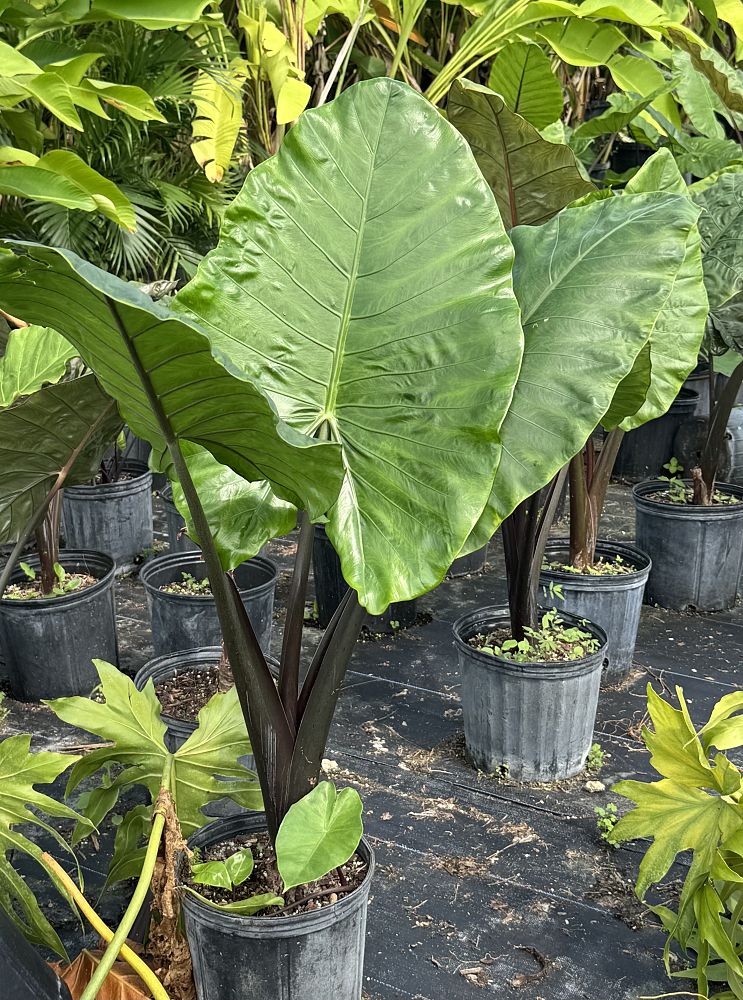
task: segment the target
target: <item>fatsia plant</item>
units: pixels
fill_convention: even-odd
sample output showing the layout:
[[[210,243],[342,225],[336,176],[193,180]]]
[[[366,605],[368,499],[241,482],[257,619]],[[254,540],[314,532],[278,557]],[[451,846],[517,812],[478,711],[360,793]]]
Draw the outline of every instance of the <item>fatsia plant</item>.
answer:
[[[498,429],[508,405],[520,362],[522,335],[510,277],[512,253],[491,194],[461,137],[428,103],[402,84],[377,79],[350,90],[335,102],[302,117],[275,157],[253,170],[225,225],[223,237],[177,314],[144,301],[128,287],[67,254],[30,246],[8,261],[0,301],[32,321],[53,320],[117,399],[128,426],[166,452],[187,499],[220,613],[225,643],[248,724],[270,830],[274,837],[284,814],[317,780],[334,706],[365,610],[382,611],[390,601],[412,598],[440,582],[483,508],[499,452]],[[304,511],[277,690],[230,579],[224,576],[206,516],[189,469],[187,452],[194,443],[247,480],[268,480],[275,494]],[[322,639],[300,692],[298,683],[301,630],[314,520],[325,518],[352,588]],[[63,320],[70,294],[89,319],[84,326]]]
[[[612,830],[615,843],[647,837],[653,841],[641,861],[635,893],[642,901],[651,887],[663,881],[677,856],[685,850],[693,853],[676,911],[665,905],[649,906],[660,918],[668,936],[664,952],[667,972],[674,978],[696,980],[697,995],[707,998],[725,982],[729,990],[714,995],[729,1000],[743,997],[743,809],[741,805],[741,772],[724,752],[743,746],[743,692],[726,694],[713,708],[707,722],[696,731],[681,688],[675,688],[680,708],[675,708],[648,686],[648,713],[653,727],[644,727],[642,737],[660,780],[647,782],[632,780],[619,782],[613,790],[635,804]],[[671,972],[670,953],[673,943],[696,955],[696,965]]]
[[[65,950],[57,934],[42,911],[31,890],[8,858],[9,851],[26,854],[44,868],[41,848],[16,827],[32,825],[52,836],[65,852],[70,853],[70,847],[63,837],[44,817],[77,821],[90,832],[90,823],[68,806],[33,787],[37,784],[49,785],[80,758],[72,755],[49,752],[30,753],[30,735],[17,735],[0,742],[0,906],[19,927],[31,943],[48,948],[65,959]],[[64,892],[60,883],[53,877],[55,884]]]
[[[662,155],[645,172],[649,179],[621,197],[604,197],[585,184],[571,150],[545,141],[534,128],[506,108],[500,95],[462,80],[452,89],[452,120],[470,142],[501,207],[515,249],[514,290],[521,306],[526,348],[511,407],[501,428],[503,450],[488,506],[466,546],[466,552],[482,545],[504,518],[503,533],[514,636],[521,639],[524,626],[535,628],[538,579],[547,535],[567,470],[564,465],[580,453],[601,419],[616,424],[645,408],[646,419],[670,405],[682,380],[695,363],[706,311],[696,224],[698,212],[685,193],[664,176],[677,168]],[[665,342],[679,358],[660,367]],[[555,477],[545,503],[537,492],[548,478]],[[550,441],[546,457],[539,452],[539,440]],[[534,149],[533,161],[525,156],[522,146]],[[517,225],[523,220],[543,223],[539,225]],[[658,241],[648,256],[648,240]],[[564,207],[576,195],[577,205]],[[603,289],[598,302],[593,289]],[[550,170],[558,176],[552,187]],[[653,356],[657,373],[651,377]]]

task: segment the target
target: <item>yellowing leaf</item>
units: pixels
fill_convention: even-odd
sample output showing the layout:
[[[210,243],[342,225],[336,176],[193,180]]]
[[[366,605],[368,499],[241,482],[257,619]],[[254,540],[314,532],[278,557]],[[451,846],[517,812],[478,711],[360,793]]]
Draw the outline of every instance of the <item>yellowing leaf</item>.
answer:
[[[285,124],[297,119],[307,106],[311,95],[311,87],[303,81],[296,78],[289,77],[281,88],[278,97],[276,111],[276,120],[278,124]]]
[[[124,961],[116,961],[97,995],[97,1000],[147,1000],[152,996],[149,991],[145,991],[140,979]],[[73,1000],[79,1000],[98,966],[102,953],[89,951],[85,948],[71,964],[54,963],[51,967],[67,986]]]
[[[208,179],[214,183],[221,181],[225,171],[229,166],[242,122],[242,87],[247,75],[247,69],[244,59],[234,59],[225,75],[218,78],[204,72],[200,73],[193,91],[195,114],[192,129],[195,140],[190,147],[199,165],[203,168]]]

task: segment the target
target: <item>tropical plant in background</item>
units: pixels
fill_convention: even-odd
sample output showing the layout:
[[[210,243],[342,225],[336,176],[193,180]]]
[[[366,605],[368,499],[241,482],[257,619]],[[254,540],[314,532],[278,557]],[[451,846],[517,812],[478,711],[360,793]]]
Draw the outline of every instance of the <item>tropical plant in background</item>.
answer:
[[[693,852],[676,911],[665,905],[649,904],[649,909],[659,917],[668,936],[664,951],[666,970],[673,979],[694,979],[697,996],[739,1000],[743,994],[743,900],[740,893],[743,880],[743,810],[741,806],[741,772],[725,752],[743,746],[743,692],[733,692],[719,699],[705,724],[696,731],[681,688],[675,688],[680,708],[675,708],[648,686],[648,712],[652,727],[643,727],[642,738],[651,755],[651,764],[661,778],[655,782],[621,781],[613,789],[635,804],[613,829],[612,838],[617,843],[640,838],[653,840],[641,862],[636,887],[637,896],[644,901],[649,890],[663,881],[680,852]],[[678,944],[687,958],[692,952],[697,962],[671,972],[671,947]]]
[[[536,629],[538,583],[547,537],[570,461],[571,475],[571,522],[576,542],[592,563],[600,512],[618,444],[610,443],[595,466],[584,467],[581,453],[598,423],[619,428],[614,437],[620,439],[624,429],[666,411],[697,359],[707,312],[696,221],[699,214],[669,153],[661,150],[638,174],[632,187],[620,196],[598,191],[585,180],[569,147],[545,141],[531,125],[507,108],[502,98],[487,88],[463,81],[453,87],[448,110],[450,120],[468,140],[497,201],[515,247],[514,284],[526,336],[524,360],[509,413],[501,428],[504,450],[488,507],[464,550],[480,548],[501,520],[514,639],[524,639],[523,628]],[[537,431],[550,440],[551,485],[546,499],[538,495],[545,462],[537,464],[534,437]],[[670,230],[656,229],[656,252],[647,255],[648,219],[655,213],[674,224]],[[593,228],[584,240],[579,220],[593,218]],[[600,309],[589,289],[600,286],[604,291]],[[548,383],[560,388],[554,397],[544,391]],[[576,227],[577,240],[571,247],[571,224]],[[589,484],[586,469],[594,474]]]

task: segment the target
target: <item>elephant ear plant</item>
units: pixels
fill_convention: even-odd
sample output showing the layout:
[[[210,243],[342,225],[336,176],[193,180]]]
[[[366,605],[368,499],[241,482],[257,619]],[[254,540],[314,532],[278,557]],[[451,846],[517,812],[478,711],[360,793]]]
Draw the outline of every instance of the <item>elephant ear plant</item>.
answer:
[[[504,447],[489,504],[466,549],[477,548],[502,520],[514,639],[524,639],[524,627],[535,629],[539,571],[557,497],[567,473],[563,466],[580,453],[601,419],[614,424],[644,410],[644,420],[666,409],[695,360],[703,329],[705,306],[696,222],[699,213],[681,188],[681,178],[671,159],[659,153],[622,197],[606,197],[585,180],[569,147],[545,141],[528,123],[507,109],[502,98],[486,87],[458,80],[450,95],[449,118],[469,141],[496,196],[515,250],[514,289],[521,307],[526,347],[514,398],[501,430]],[[555,476],[544,504],[537,489]],[[676,362],[661,358],[664,350],[681,355]],[[577,486],[570,492],[573,503],[581,493]]]
[[[71,341],[117,403],[131,431],[151,442],[168,472],[181,485],[207,568],[260,779],[269,838],[280,856],[283,826],[296,803],[344,819],[350,799],[318,786],[322,757],[338,694],[365,614],[426,592],[441,580],[484,509],[502,451],[498,433],[513,392],[523,349],[518,307],[511,285],[512,250],[494,200],[462,138],[423,98],[396,81],[373,80],[352,88],[331,104],[302,116],[277,155],[254,170],[226,216],[221,241],[173,307],[152,303],[122,282],[63,251],[22,244],[5,257],[0,280],[0,304],[36,322],[51,323]],[[192,471],[205,455],[300,511],[300,533],[277,680],[275,684],[229,575],[230,554],[215,543],[220,511],[211,498],[211,523]],[[299,686],[302,625],[314,522],[324,521],[351,588],[337,610]],[[346,999],[361,989],[354,967],[334,949],[323,967],[326,995]],[[356,831],[342,851],[353,851],[361,826],[349,817],[328,829]],[[314,839],[318,825],[305,822],[293,826]],[[338,851],[323,846],[320,856],[341,865]],[[265,531],[270,517],[255,518]]]

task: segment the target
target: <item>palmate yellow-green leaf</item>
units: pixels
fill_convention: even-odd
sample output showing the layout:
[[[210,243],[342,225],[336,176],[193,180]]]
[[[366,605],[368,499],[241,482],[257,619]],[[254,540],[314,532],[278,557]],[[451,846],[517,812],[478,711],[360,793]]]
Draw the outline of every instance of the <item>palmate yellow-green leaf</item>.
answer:
[[[715,747],[719,750],[733,749],[743,745],[743,714],[735,714],[743,712],[743,692],[735,691],[721,698],[716,704],[708,721],[699,732],[699,736],[705,748]]]
[[[119,790],[137,784],[146,786],[153,800],[158,794],[166,761],[171,758],[171,789],[183,833],[188,836],[209,821],[201,810],[208,803],[227,796],[249,808],[260,808],[261,799],[255,774],[237,761],[252,752],[235,687],[223,694],[215,694],[199,713],[196,730],[175,754],[170,754],[164,743],[165,725],[160,717],[161,707],[150,680],[143,691],[138,691],[131,680],[111,664],[96,660],[104,702],[77,697],[58,699],[48,704],[61,720],[87,731],[112,744],[94,750],[76,763],[69,777],[68,794],[83,780],[111,763],[124,766],[110,787]],[[112,796],[106,804],[110,810],[117,800]]]
[[[75,356],[76,352],[72,345],[52,329],[36,326],[30,326],[10,331],[4,355],[0,359],[0,408],[10,406],[18,397],[29,395],[46,383],[57,382],[65,373],[67,361]]]
[[[636,803],[636,807],[621,819],[612,832],[618,842],[640,838],[654,839],[640,865],[636,889],[638,896],[643,898],[649,887],[658,882],[665,876],[679,853],[685,850],[693,850],[700,871],[705,872],[711,869],[719,843],[733,832],[743,826],[743,818],[735,807],[718,796],[709,794],[697,788],[666,778],[656,782],[622,781],[612,787],[614,791]]]
[[[242,88],[247,75],[247,66],[243,59],[234,59],[226,73],[216,76],[201,71],[192,93],[195,109],[192,127],[195,140],[191,145],[192,152],[209,180],[216,183],[222,180],[225,170],[229,167],[242,122]]]

